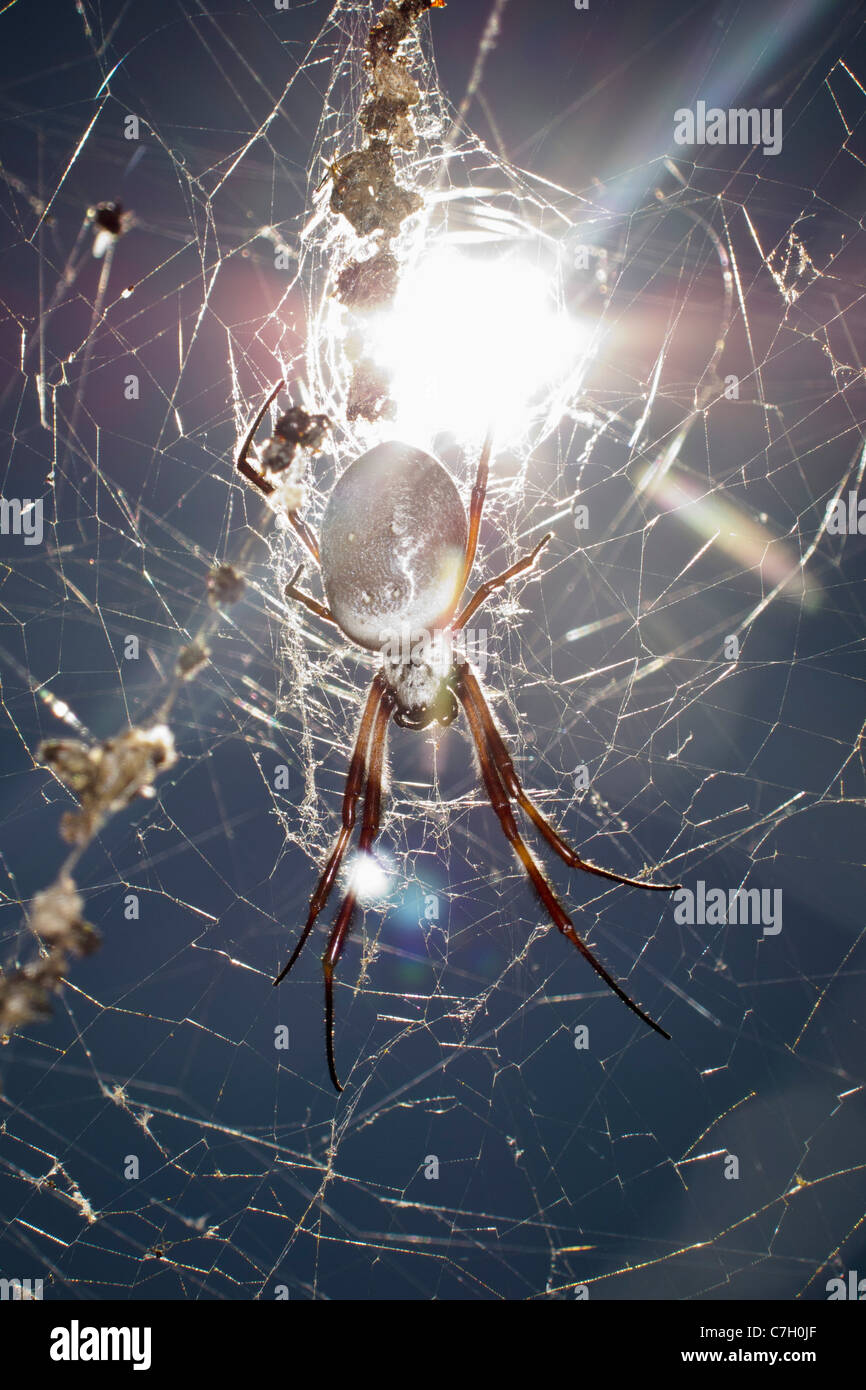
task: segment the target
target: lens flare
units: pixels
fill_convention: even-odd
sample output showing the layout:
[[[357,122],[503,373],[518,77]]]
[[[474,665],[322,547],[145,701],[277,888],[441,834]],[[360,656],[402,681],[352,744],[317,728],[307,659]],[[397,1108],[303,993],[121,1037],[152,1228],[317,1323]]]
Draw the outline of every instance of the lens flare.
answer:
[[[362,906],[373,905],[382,900],[387,894],[391,885],[389,874],[378,860],[371,854],[359,852],[356,856],[352,865],[350,876],[351,889],[356,893],[359,902]]]
[[[814,611],[821,605],[822,585],[807,569],[804,556],[773,528],[767,517],[752,518],[739,500],[725,497],[720,491],[707,491],[705,485],[681,473],[650,467],[640,481],[639,488],[650,495],[662,512],[674,512],[700,538],[712,544],[735,561],[741,570],[757,572],[770,593],[780,592],[791,586],[790,597],[805,603],[808,612]]]

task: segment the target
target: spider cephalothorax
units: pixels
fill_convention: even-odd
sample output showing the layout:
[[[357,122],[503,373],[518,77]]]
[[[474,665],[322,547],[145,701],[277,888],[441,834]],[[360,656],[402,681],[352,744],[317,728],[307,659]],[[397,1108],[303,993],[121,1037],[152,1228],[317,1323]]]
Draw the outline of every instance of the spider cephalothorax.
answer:
[[[552,537],[548,535],[505,572],[483,583],[463,609],[458,609],[473,566],[486,493],[491,446],[489,435],[480,456],[468,517],[453,478],[437,459],[402,442],[381,443],[358,458],[341,474],[326,504],[319,542],[293,505],[287,518],[319,568],[327,603],[297,587],[300,566],[285,592],[361,647],[382,655],[367,696],[347,776],[339,835],[311,900],[307,921],[292,955],[274,984],[279,984],[293,966],[332,890],[354,826],[359,799],[364,796],[359,852],[369,854],[380,826],[382,773],[389,720],[414,730],[453,722],[462,706],[474,744],[487,796],[549,917],[628,1007],[661,1036],[670,1036],[628,996],[580,938],[518,830],[512,806],[519,805],[548,844],[568,865],[621,884],[666,891],[679,887],[625,877],[583,860],[557,833],[525,792],[469,660],[452,653],[453,640],[491,593],[531,568]],[[333,981],[357,901],[352,885],[344,897],[323,958],[328,1066],[333,1085],[340,1090],[333,1049]],[[238,458],[238,470],[270,497],[274,484],[247,460],[254,432],[277,388],[257,417]]]
[[[435,723],[445,728],[453,722],[459,712],[455,691],[457,669],[450,655],[450,645],[436,634],[431,644],[419,639],[414,645],[421,648],[421,654],[412,653],[406,659],[401,655],[390,656],[386,651],[383,657],[383,676],[395,698],[394,722],[403,727],[416,730],[422,730]]]

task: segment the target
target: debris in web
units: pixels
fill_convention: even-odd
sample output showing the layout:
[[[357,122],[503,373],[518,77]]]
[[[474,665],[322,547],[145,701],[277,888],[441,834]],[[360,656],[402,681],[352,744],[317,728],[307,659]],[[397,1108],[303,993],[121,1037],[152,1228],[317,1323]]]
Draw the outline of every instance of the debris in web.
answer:
[[[351,262],[338,273],[335,296],[348,307],[360,310],[381,308],[396,297],[399,281],[399,262],[390,250],[381,250],[368,260]]]
[[[333,184],[330,205],[332,212],[345,216],[359,237],[363,238],[380,230],[388,240],[395,236],[404,220],[421,208],[423,200],[418,193],[399,184],[396,179],[392,151],[386,140],[377,137],[365,148],[352,152],[336,162],[333,171]]]
[[[122,203],[118,201],[104,201],[88,209],[88,218],[94,230],[92,252],[94,259],[102,259],[109,247],[128,231],[134,222],[134,215],[129,211],[125,211]]]
[[[242,597],[246,587],[244,578],[232,564],[223,563],[210,570],[207,577],[208,600],[212,608],[235,605]]]
[[[50,1014],[50,996],[62,985],[71,958],[87,955],[99,946],[99,934],[82,918],[84,904],[69,869],[110,816],[140,797],[152,797],[157,776],[175,765],[176,755],[173,735],[167,725],[160,723],[148,728],[131,728],[101,743],[90,744],[74,739],[44,741],[37,750],[37,757],[79,801],[79,810],[62,814],[60,825],[61,838],[76,848],[52,885],[34,895],[28,919],[29,928],[40,943],[40,955],[22,967],[6,968],[0,975],[0,1034],[6,1037],[30,1021]]]
[[[203,640],[197,639],[183,646],[178,655],[175,671],[178,678],[185,681],[190,680],[201,671],[210,659],[210,650]]]
[[[363,314],[381,309],[394,300],[399,285],[399,262],[391,247],[405,222],[422,208],[425,202],[418,190],[397,179],[393,150],[410,151],[418,145],[412,110],[420,100],[420,90],[409,70],[408,42],[419,18],[431,8],[440,7],[445,0],[393,0],[385,6],[369,32],[364,54],[370,84],[357,120],[367,138],[365,144],[333,161],[330,212],[345,217],[362,243],[376,237],[372,245],[363,245],[337,273],[334,294],[353,316],[349,335],[363,333]],[[349,354],[353,364],[347,404],[347,419],[374,421],[392,416],[387,370],[367,353]]]
[[[84,903],[69,873],[61,873],[54,885],[36,894],[32,902],[29,918],[30,929],[42,945],[42,954],[22,968],[15,969],[0,977],[0,1036],[5,1039],[27,1023],[50,1014],[50,996],[59,989],[67,970],[70,956],[82,957],[94,951],[100,943],[99,933],[82,918]]]
[[[37,751],[37,759],[51,769],[60,781],[79,798],[80,810],[66,813],[61,817],[60,832],[63,839],[74,845],[84,846],[101,827],[106,817],[127,806],[138,797],[153,797],[156,775],[169,769],[176,760],[174,740],[169,728],[161,724],[148,729],[132,728],[99,744],[89,746],[78,739],[43,742]]]
[[[262,453],[261,462],[264,471],[269,477],[287,470],[293,462],[298,447],[314,453],[320,450],[325,435],[332,425],[328,416],[323,414],[309,414],[300,406],[292,406],[278,420],[274,428],[274,434]]]
[[[298,454],[298,448],[313,454],[320,452],[326,432],[333,426],[330,418],[324,414],[310,414],[300,405],[293,405],[277,420],[273,435],[266,443],[258,455],[257,468],[246,462],[239,469],[267,496],[271,508],[279,515],[296,515],[306,503],[306,469],[303,457]],[[270,399],[276,398],[282,382],[273,391]]]

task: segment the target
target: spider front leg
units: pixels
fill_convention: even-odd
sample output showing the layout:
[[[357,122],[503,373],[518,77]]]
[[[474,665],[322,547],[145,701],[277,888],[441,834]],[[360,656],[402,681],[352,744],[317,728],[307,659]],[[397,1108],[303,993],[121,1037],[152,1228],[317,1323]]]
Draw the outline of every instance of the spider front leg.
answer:
[[[489,473],[489,463],[492,451],[493,439],[492,430],[488,430],[481,451],[470,503],[468,536],[461,582],[459,591],[461,596],[469,580],[474,563],[481,521],[485,504]]]
[[[275,485],[249,463],[248,455],[255,436],[270,406],[284,385],[284,379],[281,378],[268,396],[255,418],[245,438],[236,462],[236,469],[245,479],[259,489],[266,497],[270,497],[275,490]]]
[[[506,585],[511,579],[533,567],[539,555],[552,539],[553,533],[547,533],[530,553],[525,555],[507,570],[494,578],[483,583],[468,604],[454,621],[452,631],[460,631],[492,593]]]
[[[277,491],[277,486],[249,461],[249,454],[255,436],[269,408],[284,385],[284,379],[281,378],[268,396],[255,418],[245,438],[236,461],[236,470],[265,496],[270,499]],[[317,564],[319,563],[319,552],[318,543],[314,533],[300,516],[296,509],[290,509],[286,514],[289,521],[299,538]]]
[[[671,1036],[653,1018],[637,1005],[601,963],[575,930],[573,922],[562,907],[518,831],[509,800],[491,751],[477,704],[470,694],[467,679],[468,666],[462,663],[457,672],[456,690],[465,711],[477,752],[482,778],[489,801],[499,820],[502,830],[521,862],[539,898],[551,919],[563,935],[568,938],[612,991],[648,1026],[669,1040]]]

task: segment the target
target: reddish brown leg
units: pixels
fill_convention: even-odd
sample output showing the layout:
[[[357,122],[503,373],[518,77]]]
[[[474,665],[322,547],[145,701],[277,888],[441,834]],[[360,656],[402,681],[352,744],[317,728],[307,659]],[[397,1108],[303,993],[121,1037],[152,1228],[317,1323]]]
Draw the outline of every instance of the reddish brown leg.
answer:
[[[458,676],[457,690],[466,713],[478,755],[481,772],[487,794],[505,835],[524,867],[539,898],[551,919],[563,935],[569,939],[608,986],[643,1022],[667,1039],[671,1036],[632,1000],[586,945],[576,931],[570,917],[566,914],[518,831],[508,798],[492,757],[481,718],[475,703],[467,694],[464,674],[467,668],[463,665]]]
[[[271,497],[276,490],[275,485],[250,463],[248,457],[255,435],[270,406],[284,385],[284,379],[280,379],[267,398],[254,420],[243,443],[236,462],[236,469],[243,477],[267,497]],[[318,565],[319,559],[318,544],[315,535],[296,511],[288,511],[287,517],[294,530]]]
[[[303,571],[303,566],[298,566],[292,578],[285,587],[285,596],[301,603],[316,615],[334,625],[338,625],[330,610],[312,595],[297,587],[297,582]]]
[[[284,379],[280,379],[267,398],[254,420],[243,443],[236,462],[237,471],[248,481],[258,488],[265,496],[271,496],[275,490],[275,486],[248,462],[248,455],[256,433],[270,406],[284,385]]]
[[[509,796],[518,803],[531,819],[546,841],[568,865],[620,884],[658,891],[674,891],[682,885],[660,883],[627,877],[599,867],[583,859],[557,833],[525,792],[506,747],[496,726],[480,685],[470,667],[466,665],[461,668],[460,681],[462,700],[472,702],[483,728],[486,743],[502,783]]]
[[[482,516],[485,503],[489,472],[489,463],[492,450],[493,438],[492,430],[489,430],[483,444],[471,497],[469,519],[469,530],[463,570],[459,593],[461,596],[465,589],[473,568]]]
[[[487,581],[480,586],[469,603],[452,624],[452,631],[459,631],[493,592],[505,586],[512,578],[533,567],[538,556],[552,538],[552,533],[548,533],[541,540],[536,547],[499,576]]]
[[[300,938],[287,964],[274,981],[275,986],[281,982],[293,967],[311,932],[317,918],[327,901],[340,867],[355,821],[357,804],[365,781],[367,764],[367,750],[372,729],[386,689],[384,678],[378,673],[371,686],[363,713],[345,785],[342,809],[342,824],[336,842],[311,900],[307,921]]]
[[[381,779],[388,720],[394,707],[394,697],[389,693],[381,701],[371,737],[363,817],[358,849],[360,855],[368,854],[379,830],[381,814]],[[356,891],[350,887],[342,903],[323,957],[325,997],[326,1048],[330,1077],[337,1091],[343,1091],[336,1072],[334,1049],[334,1017],[333,984],[334,974],[348,935],[356,903]]]

